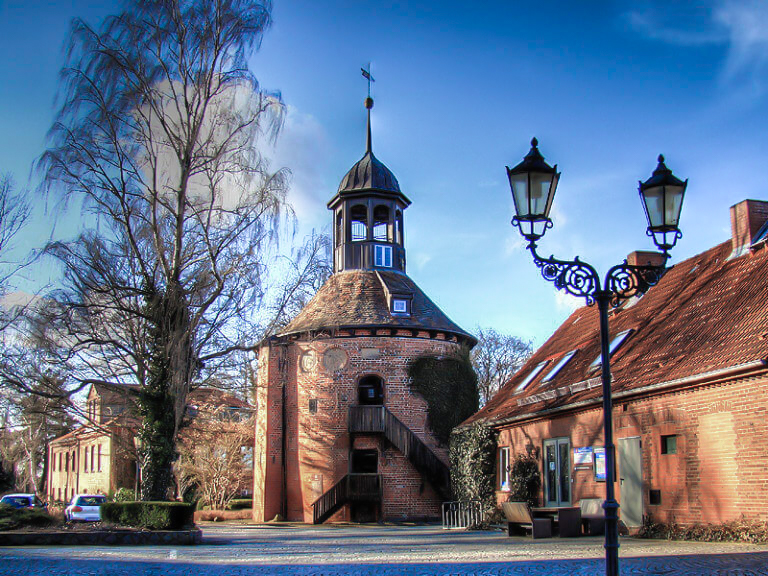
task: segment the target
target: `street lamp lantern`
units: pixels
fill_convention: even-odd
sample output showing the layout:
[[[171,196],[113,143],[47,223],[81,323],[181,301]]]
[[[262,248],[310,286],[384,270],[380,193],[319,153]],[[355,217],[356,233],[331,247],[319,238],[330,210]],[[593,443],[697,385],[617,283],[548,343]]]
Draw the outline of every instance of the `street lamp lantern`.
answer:
[[[560,175],[557,171],[557,165],[553,167],[547,164],[538,149],[538,140],[534,137],[531,142],[532,147],[521,163],[511,169],[507,166],[507,172],[511,188],[516,214],[512,221],[513,225],[518,226],[523,236],[528,240],[534,242],[545,234],[546,229],[552,227],[552,222],[549,215]]]
[[[673,175],[664,162],[664,156],[659,154],[657,167],[650,178],[644,182],[639,182],[639,190],[645,210],[648,223],[647,234],[652,237],[657,247],[665,253],[675,245],[677,240],[682,236],[678,226],[684,196],[688,181],[682,181]]]
[[[687,184],[674,176],[664,163],[664,157],[659,155],[659,165],[647,182],[640,182],[640,192],[648,221],[648,233],[664,255],[660,265],[635,265],[625,261],[610,268],[602,280],[593,266],[577,257],[572,260],[560,260],[553,257],[542,257],[537,251],[537,242],[552,225],[549,214],[560,175],[556,166],[552,167],[547,164],[538,149],[538,142],[534,137],[531,150],[522,162],[512,169],[507,168],[516,213],[512,220],[528,242],[528,248],[543,277],[571,295],[585,298],[588,305],[597,304],[600,330],[602,400],[603,410],[603,429],[606,463],[605,533],[606,575],[617,576],[619,572],[618,503],[615,498],[615,447],[613,439],[611,376],[610,367],[609,308],[617,306],[626,299],[643,294],[661,279],[670,250],[682,235],[678,227],[683,198]]]

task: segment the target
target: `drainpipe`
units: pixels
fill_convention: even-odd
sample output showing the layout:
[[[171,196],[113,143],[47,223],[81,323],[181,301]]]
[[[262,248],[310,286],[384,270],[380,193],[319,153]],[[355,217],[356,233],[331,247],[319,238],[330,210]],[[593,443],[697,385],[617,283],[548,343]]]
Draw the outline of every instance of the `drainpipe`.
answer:
[[[287,419],[286,414],[286,374],[288,361],[286,356],[287,348],[281,345],[281,350],[279,362],[281,385],[281,467],[282,484],[281,513],[283,519],[287,519],[287,506],[288,502],[287,495],[287,467],[286,456],[287,452],[286,439],[286,423]]]

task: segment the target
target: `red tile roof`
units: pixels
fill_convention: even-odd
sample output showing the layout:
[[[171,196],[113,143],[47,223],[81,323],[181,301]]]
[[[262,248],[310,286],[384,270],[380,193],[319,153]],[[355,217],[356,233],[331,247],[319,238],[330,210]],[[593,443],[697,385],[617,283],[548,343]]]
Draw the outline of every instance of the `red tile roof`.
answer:
[[[375,327],[413,329],[444,332],[458,336],[460,340],[474,344],[477,340],[450,320],[435,303],[430,300],[411,278],[400,272],[377,270],[349,270],[333,274],[306,306],[278,336],[283,336],[305,332],[333,329]],[[407,315],[396,315],[391,312],[387,294],[407,294],[412,296],[411,314]]]
[[[610,314],[610,338],[626,330],[634,331],[614,353],[611,359],[613,395],[641,393],[643,388],[707,374],[750,363],[768,360],[768,248],[763,244],[751,253],[729,260],[732,244],[728,241],[670,268],[658,284],[643,297],[629,301]],[[600,370],[589,371],[589,365],[599,356],[599,331],[597,306],[577,309],[486,406],[464,423],[483,421],[499,424],[509,420],[522,419],[554,409],[564,409],[601,398]],[[541,382],[552,368],[567,352],[577,350],[575,355],[549,383]],[[550,363],[524,390],[516,393],[516,388],[537,365],[547,359]]]

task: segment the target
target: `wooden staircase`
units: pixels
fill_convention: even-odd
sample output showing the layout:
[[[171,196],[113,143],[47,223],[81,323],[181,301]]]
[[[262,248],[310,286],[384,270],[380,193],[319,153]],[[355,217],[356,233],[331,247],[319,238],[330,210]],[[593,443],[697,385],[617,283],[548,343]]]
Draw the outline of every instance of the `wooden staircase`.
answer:
[[[397,448],[431,484],[442,498],[450,500],[450,475],[448,467],[438,458],[424,442],[384,406],[376,405],[370,406],[361,405],[349,407],[348,429],[351,434],[383,434],[391,444]],[[344,505],[350,502],[363,502],[380,501],[382,497],[382,484],[381,475],[377,474],[350,473],[342,478],[313,503],[313,524],[320,524],[329,518]]]
[[[377,474],[363,473],[350,473],[345,476],[313,503],[313,524],[321,524],[348,502],[368,502],[381,500],[382,488],[381,476]]]
[[[444,499],[449,500],[451,495],[449,468],[431,450],[423,441],[384,406],[377,405],[373,406],[360,405],[350,407],[349,412],[348,425],[350,433],[383,434],[414,466],[432,485]]]

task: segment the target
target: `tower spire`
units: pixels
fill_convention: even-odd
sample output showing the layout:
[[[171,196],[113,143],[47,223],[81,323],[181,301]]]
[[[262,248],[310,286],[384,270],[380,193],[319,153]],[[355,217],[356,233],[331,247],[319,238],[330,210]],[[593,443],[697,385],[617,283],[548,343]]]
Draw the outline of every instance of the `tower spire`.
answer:
[[[365,106],[367,110],[367,131],[366,152],[372,154],[371,118],[371,110],[373,106],[373,100],[371,96],[371,83],[375,81],[370,72],[371,66],[370,61],[368,64],[368,69],[361,68],[362,76],[368,80],[368,94],[365,100]]]

